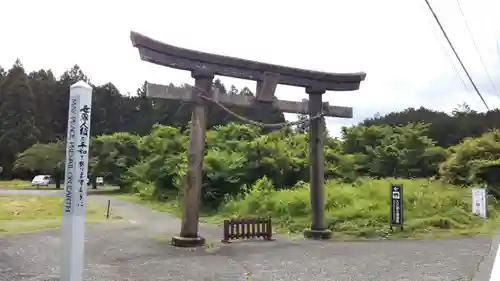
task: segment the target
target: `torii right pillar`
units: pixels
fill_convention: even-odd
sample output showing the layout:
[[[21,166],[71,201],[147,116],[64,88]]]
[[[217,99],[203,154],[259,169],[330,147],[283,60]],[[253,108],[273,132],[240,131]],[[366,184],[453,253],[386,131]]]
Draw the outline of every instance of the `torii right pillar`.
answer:
[[[309,96],[308,106],[310,119],[309,136],[309,151],[310,173],[310,198],[312,214],[312,220],[311,227],[304,230],[304,237],[311,239],[330,239],[332,236],[332,231],[327,228],[325,222],[325,214],[324,167],[324,148],[325,128],[324,117],[313,118],[322,113],[323,109],[322,95],[326,92],[326,88],[307,87],[306,92]]]

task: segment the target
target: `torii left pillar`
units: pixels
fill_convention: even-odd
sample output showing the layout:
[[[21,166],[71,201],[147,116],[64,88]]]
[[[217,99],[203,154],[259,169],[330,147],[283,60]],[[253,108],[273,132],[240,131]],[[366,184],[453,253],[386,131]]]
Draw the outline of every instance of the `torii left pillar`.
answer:
[[[330,239],[333,233],[325,226],[325,209],[324,172],[324,148],[325,128],[324,117],[312,119],[323,112],[323,107],[322,96],[327,90],[323,88],[309,87],[305,91],[309,96],[309,100],[308,107],[310,119],[309,138],[309,150],[310,172],[310,198],[312,214],[312,219],[311,228],[304,230],[304,237],[312,239]]]
[[[180,247],[193,247],[205,245],[205,239],[199,235],[198,230],[200,206],[202,187],[202,179],[203,161],[205,150],[205,140],[207,121],[207,106],[206,101],[200,98],[201,94],[212,96],[212,86],[214,74],[210,72],[200,71],[193,71],[191,75],[195,80],[195,86],[192,90],[192,96],[194,104],[191,120],[190,135],[188,153],[188,168],[184,190],[184,209],[180,235],[172,237],[172,245]],[[200,92],[201,89],[204,93]]]

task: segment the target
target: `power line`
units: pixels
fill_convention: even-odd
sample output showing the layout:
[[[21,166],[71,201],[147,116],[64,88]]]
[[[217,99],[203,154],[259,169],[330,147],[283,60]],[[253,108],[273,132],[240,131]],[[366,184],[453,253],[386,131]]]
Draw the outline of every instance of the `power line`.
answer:
[[[466,18],[462,8],[459,0],[456,0],[458,6],[465,23],[468,30],[469,35],[471,38],[477,53],[480,59],[482,65],[485,71],[494,90],[497,95],[500,95],[490,74],[485,64],[479,49],[476,43],[471,29]]]
[[[467,93],[470,93],[469,89],[468,89],[466,84],[463,78],[453,60],[449,53],[441,41],[438,41],[439,46],[446,56],[449,62],[452,66],[457,76],[461,82],[464,88]]]
[[[500,40],[498,40],[497,43],[497,52],[498,58],[500,61]]]
[[[465,92],[470,93],[469,89],[466,84],[459,70],[453,60],[453,59],[449,53],[447,48],[443,45],[440,39],[442,38],[436,38],[439,46],[441,50],[447,58],[449,63],[450,63],[457,76],[462,84],[464,88]],[[500,59],[500,54],[499,57]]]
[[[469,89],[468,89],[466,84],[463,78],[455,64],[447,49],[446,48],[442,43],[440,39],[442,39],[436,37],[438,44],[441,50],[447,58],[449,63],[450,63],[454,70],[457,76],[461,82],[466,92],[469,93]],[[433,34],[437,36],[437,35],[433,33]]]
[[[440,28],[443,34],[452,50],[455,55],[461,66],[471,83],[478,96],[479,96],[488,111],[489,111],[489,107],[472,79],[470,75],[459,56],[456,51],[446,32],[443,27],[439,19],[433,9],[428,0],[424,0],[433,16]]]
[[[455,71],[463,86],[467,93],[468,92],[469,94],[469,89],[468,89],[464,80],[455,64],[454,64],[452,59],[446,50],[444,50],[446,53],[447,57],[449,61],[452,65]]]

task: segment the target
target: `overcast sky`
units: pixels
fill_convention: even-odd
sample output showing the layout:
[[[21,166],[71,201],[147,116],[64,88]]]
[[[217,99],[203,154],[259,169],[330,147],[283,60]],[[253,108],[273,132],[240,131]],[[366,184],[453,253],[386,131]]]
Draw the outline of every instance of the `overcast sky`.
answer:
[[[136,49],[132,47],[129,36],[131,30],[173,45],[209,52],[295,67],[334,72],[367,72],[367,77],[358,92],[327,92],[323,98],[332,104],[354,107],[355,119],[327,118],[330,131],[336,136],[341,125],[355,123],[378,112],[382,113],[405,108],[423,106],[440,110],[450,111],[464,101],[479,111],[485,109],[449,48],[423,0],[345,0],[271,1],[267,0],[237,1],[226,0],[114,1],[75,1],[71,0],[51,1],[1,0],[0,17],[3,22],[0,39],[0,65],[8,69],[18,56],[28,71],[49,67],[58,76],[75,64],[79,64],[94,84],[113,83],[124,93],[134,93],[144,80],[164,84],[193,83],[188,72],[170,69],[141,61]],[[500,91],[500,60],[497,42],[500,38],[500,0],[460,0],[463,9],[486,65],[496,87]],[[457,4],[456,0],[433,0],[432,4],[470,73],[491,107],[500,106],[500,96],[494,90],[476,52]],[[278,85],[277,96],[282,99],[299,100],[306,97],[304,89]],[[255,89],[255,82],[228,78],[220,78],[227,85],[233,84],[240,89],[245,86]],[[466,85],[466,89],[453,67],[454,64]]]

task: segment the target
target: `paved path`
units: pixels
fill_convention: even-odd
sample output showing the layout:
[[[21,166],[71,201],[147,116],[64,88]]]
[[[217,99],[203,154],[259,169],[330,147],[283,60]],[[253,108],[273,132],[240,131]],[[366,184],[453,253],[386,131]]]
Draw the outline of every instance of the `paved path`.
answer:
[[[20,189],[19,190],[9,189],[0,189],[0,195],[32,195],[49,196],[53,196],[62,195],[64,191],[60,190],[52,190],[32,189],[28,189],[24,190]]]
[[[410,281],[430,280],[443,281],[472,280],[475,274],[475,281],[489,281],[488,262],[491,240],[485,236],[435,241],[334,242],[308,241],[292,241],[281,237],[276,242],[252,242],[223,245],[216,243],[211,247],[196,249],[178,249],[169,245],[169,237],[178,233],[179,220],[165,213],[152,211],[146,207],[112,198],[112,209],[127,219],[122,222],[86,225],[86,263],[85,280],[113,281],[126,280],[143,281],[150,280],[237,281],[241,280],[264,281],[282,280],[391,281]],[[58,256],[60,244],[60,230],[41,232],[0,238],[0,280],[11,281],[27,280],[36,281],[58,281]],[[203,225],[200,232],[210,241],[220,240],[220,229],[213,226]],[[104,203],[110,198],[100,195],[92,195],[88,199]],[[159,234],[166,235],[161,240]]]
[[[490,251],[483,259],[481,263],[479,264],[478,269],[474,276],[473,281],[493,281],[500,280],[500,278],[496,278],[493,276],[493,267],[495,267],[495,275],[499,274],[500,259],[499,254],[500,234],[498,234],[493,240],[491,244]]]

